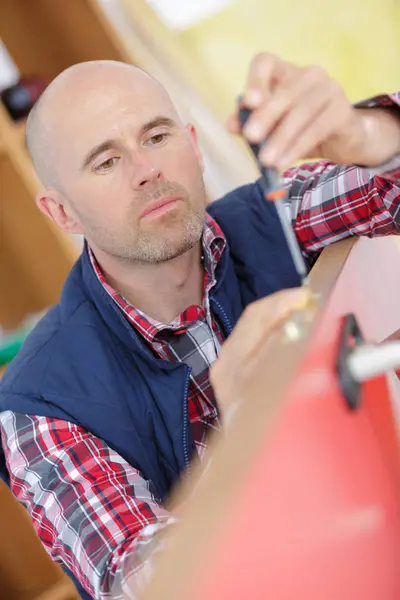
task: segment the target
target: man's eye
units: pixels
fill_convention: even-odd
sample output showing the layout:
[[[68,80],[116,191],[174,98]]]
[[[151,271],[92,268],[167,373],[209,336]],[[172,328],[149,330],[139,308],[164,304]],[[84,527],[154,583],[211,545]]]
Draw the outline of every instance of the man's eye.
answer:
[[[160,133],[154,135],[149,138],[148,143],[150,143],[150,145],[158,145],[165,141],[169,134],[165,133]]]
[[[118,159],[117,157],[113,157],[109,159],[108,159],[95,168],[96,171],[104,172],[110,170],[115,166]]]

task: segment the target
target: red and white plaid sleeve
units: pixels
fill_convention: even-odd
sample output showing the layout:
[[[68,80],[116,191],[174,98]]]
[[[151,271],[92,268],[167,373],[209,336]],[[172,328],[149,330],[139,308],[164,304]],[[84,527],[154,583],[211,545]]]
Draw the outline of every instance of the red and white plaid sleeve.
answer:
[[[290,215],[295,231],[302,248],[308,253],[319,252],[324,246],[352,235],[379,236],[400,233],[400,154],[399,154],[386,163],[374,169],[350,165],[338,165],[325,161],[306,163],[292,168],[284,173],[284,182],[288,189],[287,210]],[[400,92],[392,95],[384,95],[359,103],[357,107],[400,107]]]
[[[120,456],[98,438],[77,426],[62,420],[31,416],[6,411],[0,415],[0,431],[8,468],[11,478],[10,484],[13,494],[25,506],[46,549],[53,560],[62,563],[70,569],[93,598],[106,599],[134,598],[135,590],[141,589],[151,575],[155,551],[161,549],[156,535],[175,520],[152,497],[146,480]]]

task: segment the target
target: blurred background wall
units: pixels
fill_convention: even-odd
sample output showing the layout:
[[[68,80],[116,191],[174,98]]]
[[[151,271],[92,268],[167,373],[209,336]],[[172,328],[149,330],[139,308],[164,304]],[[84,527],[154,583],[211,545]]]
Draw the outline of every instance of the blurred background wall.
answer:
[[[185,48],[191,55],[200,70],[206,70],[223,113],[227,114],[244,82],[249,62],[254,54],[266,49],[298,64],[318,64],[328,69],[330,73],[342,83],[352,101],[383,91],[394,90],[400,86],[400,2],[396,0],[318,0],[237,0],[232,2],[221,0],[205,2],[211,15],[207,16],[205,10],[198,9],[198,19],[177,17],[172,13],[186,10],[184,0],[154,0],[152,4],[169,24],[177,27],[177,34]]]

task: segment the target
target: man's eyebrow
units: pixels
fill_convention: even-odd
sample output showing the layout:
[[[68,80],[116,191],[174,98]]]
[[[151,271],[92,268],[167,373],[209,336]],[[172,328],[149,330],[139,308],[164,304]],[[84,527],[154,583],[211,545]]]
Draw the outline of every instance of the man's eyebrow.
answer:
[[[89,151],[82,162],[81,171],[85,170],[93,161],[100,154],[111,149],[115,148],[118,143],[116,140],[108,139],[97,145]],[[146,123],[140,128],[139,133],[140,136],[157,127],[164,126],[171,128],[176,127],[176,122],[170,118],[161,116],[157,116]]]
[[[87,154],[84,159],[80,170],[82,171],[88,167],[98,155],[115,147],[117,141],[109,139],[102,142],[90,150]]]
[[[146,133],[152,129],[157,127],[164,126],[171,128],[176,127],[176,122],[170,118],[161,116],[157,116],[146,123],[140,128],[140,136]]]

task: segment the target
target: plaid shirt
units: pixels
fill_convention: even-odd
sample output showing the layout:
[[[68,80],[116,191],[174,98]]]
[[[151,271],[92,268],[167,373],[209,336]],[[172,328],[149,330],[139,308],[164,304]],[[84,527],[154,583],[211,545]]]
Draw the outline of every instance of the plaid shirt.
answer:
[[[102,441],[82,428],[62,420],[24,415],[7,411],[0,414],[0,427],[13,493],[26,507],[37,531],[52,558],[67,565],[95,598],[133,598],[131,589],[140,588],[151,574],[154,551],[163,547],[157,538],[159,532],[173,522],[173,518],[150,494],[148,484],[140,474]],[[373,170],[351,166],[340,166],[324,161],[294,167],[285,173],[285,181],[289,191],[287,209],[290,214],[296,234],[305,253],[315,255],[326,245],[352,235],[378,236],[399,233],[400,181],[400,155],[387,164]],[[214,270],[225,244],[223,236],[212,219],[207,218],[203,243],[205,263],[204,307],[190,307],[170,325],[155,322],[136,310],[107,285],[93,258],[93,266],[106,289],[133,325],[145,338],[157,354],[169,360],[186,361],[192,368],[191,390],[188,399],[197,451],[202,458],[208,429],[219,427],[218,416],[208,378],[208,369],[217,356],[222,337],[221,330],[208,305],[208,294],[214,283]],[[366,102],[364,106],[400,105],[400,93]]]

